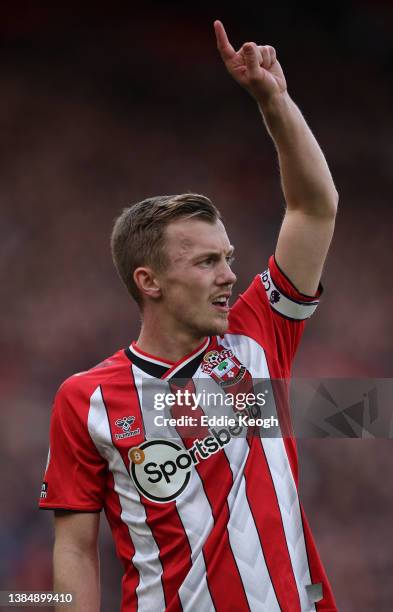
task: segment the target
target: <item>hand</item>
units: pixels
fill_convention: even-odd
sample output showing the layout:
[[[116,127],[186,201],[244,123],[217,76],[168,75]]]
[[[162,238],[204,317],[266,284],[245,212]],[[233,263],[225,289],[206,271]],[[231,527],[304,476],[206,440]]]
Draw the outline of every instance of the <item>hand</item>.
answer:
[[[218,50],[227,69],[233,78],[253,96],[257,103],[263,106],[278,94],[284,94],[287,88],[286,81],[281,67],[276,58],[276,50],[270,45],[259,46],[252,42],[244,43],[237,53],[230,43],[222,23],[217,20],[214,24]]]

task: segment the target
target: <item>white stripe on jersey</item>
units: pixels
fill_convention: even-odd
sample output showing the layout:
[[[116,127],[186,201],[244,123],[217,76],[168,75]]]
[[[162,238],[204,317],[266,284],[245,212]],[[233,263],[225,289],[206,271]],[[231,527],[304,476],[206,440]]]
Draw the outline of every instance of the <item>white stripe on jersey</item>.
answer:
[[[190,483],[184,493],[177,498],[176,503],[177,510],[186,533],[190,544],[192,563],[202,552],[202,548],[214,524],[214,520],[211,511],[210,505],[203,488],[198,472],[194,470]]]
[[[195,561],[189,573],[180,588],[178,592],[183,610],[183,612],[193,612],[197,611],[206,612],[213,612],[215,609],[208,587],[206,575],[206,569],[203,554],[201,553]]]
[[[192,567],[179,589],[179,595],[184,611],[207,610],[214,610],[214,605],[208,588],[205,562],[202,549],[214,524],[211,508],[203,489],[199,475],[195,469],[189,486],[176,501],[176,506],[191,548]]]
[[[292,472],[283,439],[263,437],[261,440],[272,478],[278,501],[290,557],[300,598],[302,612],[315,611],[315,606],[309,602],[305,586],[312,582],[309,569],[298,495]],[[268,367],[264,350],[258,343],[251,338],[245,336],[226,334],[222,344],[229,347],[243,364],[247,366],[253,379],[270,378]]]
[[[136,590],[138,601],[138,610],[144,611],[151,610],[165,610],[164,594],[161,580],[162,566],[159,557],[159,551],[146,520],[146,515],[143,505],[125,466],[120,454],[113,445],[106,409],[103,400],[100,387],[98,387],[91,397],[88,421],[88,429],[91,437],[101,455],[105,458],[113,475],[116,490],[122,510],[120,518],[126,525],[135,548],[135,553],[132,559],[133,564],[139,573],[140,581]]]

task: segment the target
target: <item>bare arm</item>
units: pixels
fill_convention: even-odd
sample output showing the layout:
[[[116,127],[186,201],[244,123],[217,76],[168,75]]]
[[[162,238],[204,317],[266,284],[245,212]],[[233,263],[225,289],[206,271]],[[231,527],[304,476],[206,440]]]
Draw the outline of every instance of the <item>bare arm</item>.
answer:
[[[272,137],[277,149],[280,166],[282,186],[287,206],[276,248],[276,261],[300,291],[312,296],[317,289],[324,263],[333,234],[338,197],[325,157],[301,113],[288,94],[284,95],[260,107],[268,130]]]
[[[237,53],[229,42],[222,24],[216,20],[215,27],[218,49],[228,70],[235,80],[249,91],[256,101],[263,116],[267,129],[273,140],[278,153],[282,185],[287,207],[278,240],[276,251],[277,262],[301,292],[311,295],[315,293],[333,233],[338,197],[327,163],[319,146],[300,111],[289,96],[285,78],[273,47],[268,45],[259,46],[254,43],[245,43]]]
[[[100,513],[82,513],[55,511],[54,576],[54,588],[55,592],[72,592],[74,604],[69,608],[70,612],[100,612],[100,587],[98,541],[98,534]],[[62,612],[63,608],[56,607],[56,612]]]

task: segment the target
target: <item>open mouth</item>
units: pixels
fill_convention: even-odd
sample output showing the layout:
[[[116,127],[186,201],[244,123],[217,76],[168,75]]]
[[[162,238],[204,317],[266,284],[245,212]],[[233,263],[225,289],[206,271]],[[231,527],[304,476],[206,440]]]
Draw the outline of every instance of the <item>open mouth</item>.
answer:
[[[229,306],[229,298],[227,297],[220,297],[218,298],[212,302],[213,305],[216,310],[222,313],[228,313],[230,309]]]

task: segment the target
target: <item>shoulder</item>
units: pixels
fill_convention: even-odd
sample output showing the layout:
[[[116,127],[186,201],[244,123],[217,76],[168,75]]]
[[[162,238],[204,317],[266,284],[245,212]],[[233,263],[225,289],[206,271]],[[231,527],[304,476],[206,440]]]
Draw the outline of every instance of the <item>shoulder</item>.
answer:
[[[289,372],[295,353],[303,332],[306,320],[311,316],[317,307],[322,290],[321,285],[314,296],[310,296],[300,293],[282,269],[280,269],[273,254],[269,259],[267,270],[256,275],[251,283],[244,293],[240,295],[231,310],[229,321],[229,333],[242,335],[251,338],[280,363],[285,372]]]
[[[123,348],[91,368],[85,371],[75,373],[63,381],[56,394],[56,400],[72,400],[70,401],[81,400],[90,397],[97,387],[109,383],[112,379],[116,379],[123,371],[129,367],[130,363],[125,353]]]
[[[270,321],[274,323],[282,319],[291,321],[296,325],[311,317],[317,307],[323,290],[321,284],[315,296],[309,296],[299,292],[292,282],[279,267],[273,254],[269,259],[268,267],[263,273],[257,274],[245,292],[241,294],[232,309],[230,322],[236,327],[237,319],[247,317],[251,320],[262,322],[265,326]]]

